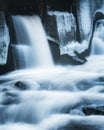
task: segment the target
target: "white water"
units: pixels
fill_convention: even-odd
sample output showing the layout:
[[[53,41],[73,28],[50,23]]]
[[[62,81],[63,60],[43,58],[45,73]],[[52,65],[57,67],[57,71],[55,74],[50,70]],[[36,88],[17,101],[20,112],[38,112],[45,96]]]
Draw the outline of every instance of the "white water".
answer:
[[[104,20],[99,20],[96,24],[94,34],[92,41],[92,52],[91,50],[92,55],[95,55],[104,54]]]
[[[15,71],[5,75],[0,76],[0,106],[0,130],[39,130],[104,130],[104,115],[99,115],[86,116],[83,110],[83,106],[85,108],[90,106],[95,108],[99,107],[104,106],[104,55],[97,55],[93,54],[92,56],[87,59],[88,60],[86,64],[78,66],[70,66],[70,65],[66,67],[58,66],[43,69],[42,66],[39,68],[30,69],[22,70]],[[17,51],[21,49],[23,52],[18,54],[24,55],[24,48],[26,49],[26,53],[28,52],[29,46],[22,44],[19,45],[15,45],[14,48],[16,47]],[[26,58],[23,63],[26,64]],[[26,16],[26,23],[28,21]],[[18,20],[23,21],[24,20]]]
[[[17,47],[17,52],[19,52],[19,54],[20,56],[17,56],[23,59],[25,59],[30,56],[31,57],[27,59],[29,60],[25,60],[26,64],[25,63],[24,68],[37,67],[48,67],[53,65],[53,63],[49,47],[45,33],[40,19],[38,16],[12,16],[13,21],[15,30],[16,32],[17,40],[17,44],[15,48],[16,49]],[[30,48],[30,52],[28,54],[26,50],[25,52],[23,50],[26,48],[27,45],[27,48]],[[23,64],[22,66],[19,66],[19,68],[23,68]],[[20,55],[22,53],[24,53],[23,55]],[[31,63],[30,61],[31,59]],[[23,48],[24,46],[24,49]],[[29,63],[31,64],[28,64]]]
[[[14,57],[15,62],[14,60],[15,66],[15,68],[22,69],[29,67],[33,67],[34,63],[33,61],[33,57],[31,51],[31,47],[26,45],[22,45],[21,44],[17,45],[14,45],[12,46],[13,50],[12,48],[13,52],[15,59]]]
[[[1,92],[0,97],[0,111],[2,111],[0,121],[1,125],[0,126],[0,130],[4,129],[7,130],[15,130],[19,129],[28,130],[61,130],[61,128],[68,125],[71,130],[76,130],[76,125],[81,129],[93,130],[89,127],[93,126],[94,130],[102,130],[104,127],[104,117],[99,115],[99,121],[97,115],[90,116],[88,117],[83,113],[82,108],[88,106],[93,106],[95,107],[100,106],[104,106],[104,80],[103,82],[104,76],[104,66],[103,68],[104,60],[103,56],[101,60],[97,57],[92,57],[88,59],[88,61],[85,65],[79,66],[69,66],[65,68],[60,66],[48,69],[34,69],[15,71],[9,74],[0,77],[1,81],[2,81],[0,89]],[[22,85],[16,84],[19,81],[21,81]],[[5,124],[1,123],[4,122]],[[7,89],[7,91],[4,90]],[[62,129],[65,130],[67,129]]]

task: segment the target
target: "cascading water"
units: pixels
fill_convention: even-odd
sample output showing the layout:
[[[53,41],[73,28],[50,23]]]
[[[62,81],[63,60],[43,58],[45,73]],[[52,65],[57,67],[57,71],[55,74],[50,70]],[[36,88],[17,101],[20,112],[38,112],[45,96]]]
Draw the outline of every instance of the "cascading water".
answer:
[[[31,54],[32,54],[31,51],[31,47],[26,45],[22,45],[21,44],[17,45],[13,45],[12,48],[13,48],[14,60],[15,68],[18,69],[16,68],[21,69],[33,67],[34,63],[33,65],[33,58]]]
[[[40,18],[37,16],[12,16],[14,26],[16,34],[17,42],[13,47],[15,51],[14,50],[14,54],[15,56],[16,54],[15,61],[15,63],[19,62],[20,59],[24,61],[24,60],[26,61],[22,63],[22,66],[20,61],[17,66],[16,64],[16,68],[23,68],[44,67],[48,67],[53,65],[53,63],[49,47],[44,30],[42,26],[42,24]],[[18,56],[18,59],[16,59],[17,58]]]
[[[104,44],[104,20],[101,20],[97,21],[97,22],[95,26],[95,28],[94,35],[92,41],[92,47],[91,54],[94,55],[104,54],[104,46],[103,48]]]
[[[101,28],[96,26],[94,33],[94,36],[92,41],[93,47],[91,56],[87,59],[88,61],[84,65],[74,66],[52,66],[53,64],[48,46],[39,17],[33,16],[13,16],[13,21],[16,33],[17,40],[16,44],[12,45],[14,52],[15,59],[15,63],[17,68],[31,68],[31,66],[35,68],[22,70],[17,70],[5,75],[0,76],[0,130],[46,130],[104,130],[104,68],[104,55],[102,49],[103,44],[99,44],[99,50],[96,50],[95,38],[103,40],[103,30],[104,28],[101,24]],[[73,41],[72,47],[77,43]],[[102,55],[96,55],[100,54],[100,50]],[[86,24],[80,23],[84,25]],[[37,65],[39,66],[37,69]],[[47,66],[49,67],[47,70]]]

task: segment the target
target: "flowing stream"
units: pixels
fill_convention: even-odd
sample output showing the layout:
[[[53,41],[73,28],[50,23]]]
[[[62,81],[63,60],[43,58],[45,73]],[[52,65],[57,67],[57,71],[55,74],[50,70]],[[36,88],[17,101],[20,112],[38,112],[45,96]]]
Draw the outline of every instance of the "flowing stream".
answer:
[[[0,76],[0,93],[1,91],[0,98],[0,130],[104,130],[104,85],[104,56],[103,51],[100,55],[95,54],[95,50],[92,50],[92,55],[86,60],[88,60],[84,65],[74,66],[70,65],[65,67],[66,66],[57,66],[53,65],[53,63],[50,52],[40,20],[38,17],[31,17],[18,16],[13,16],[13,20],[16,32],[17,40],[18,44],[14,45],[14,50],[15,56],[18,60],[15,62],[21,62],[16,64],[16,67],[21,68],[25,66],[23,70],[17,70],[2,76]],[[99,44],[100,48],[102,48],[102,44]],[[103,26],[100,28],[103,30]],[[97,33],[95,29],[95,35]],[[36,63],[38,63],[38,69]],[[97,38],[100,39],[98,36],[97,34]],[[27,44],[30,43],[30,45]]]
[[[104,20],[101,20],[97,21],[97,22],[95,26],[95,28],[94,35],[92,41],[92,52],[90,52],[94,55],[104,54],[104,46],[103,48],[104,44]]]
[[[20,69],[34,67],[48,67],[53,65],[52,57],[50,51],[47,40],[44,29],[43,28],[40,18],[37,16],[12,16],[14,26],[17,40],[17,44],[14,44],[13,47],[15,51],[14,50],[14,55],[16,55],[16,57],[14,58],[16,65],[15,65],[18,70],[18,68]],[[23,61],[22,66],[19,61],[21,59]]]

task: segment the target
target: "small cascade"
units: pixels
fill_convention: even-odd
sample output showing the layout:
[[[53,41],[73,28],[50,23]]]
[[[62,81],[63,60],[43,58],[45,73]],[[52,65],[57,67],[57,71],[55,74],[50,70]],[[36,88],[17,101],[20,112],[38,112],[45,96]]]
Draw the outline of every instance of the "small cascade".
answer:
[[[14,59],[15,68],[21,69],[28,68],[32,67],[32,66],[34,63],[35,62],[31,59],[33,58],[31,54],[31,48],[29,46],[25,45],[16,45],[12,46],[13,53],[15,58]]]
[[[24,68],[28,68],[33,67],[31,68],[38,67],[49,67],[53,65],[53,63],[50,50],[48,44],[46,36],[40,19],[38,16],[12,16],[14,26],[16,34],[17,42],[15,49],[18,50],[14,52],[18,54],[15,54],[19,56],[16,56],[21,59],[26,59],[28,60],[25,60],[24,65],[22,63],[19,63],[19,68],[23,68],[23,65],[24,67]],[[28,49],[28,54],[27,51],[27,47]],[[23,54],[24,55],[19,55],[21,54]],[[16,61],[18,62],[20,60]],[[25,50],[26,48],[26,52]],[[20,65],[22,64],[22,66]]]
[[[101,20],[97,22],[95,26],[95,29],[92,41],[92,45],[91,54],[94,55],[99,55],[104,54],[104,20]]]
[[[53,66],[52,56],[51,55],[47,40],[40,18],[37,16],[20,16],[12,16],[13,23],[16,36],[16,43],[11,45],[16,70],[7,74],[0,76],[0,130],[104,130],[104,20],[100,20],[96,23],[93,35],[92,44],[91,56],[85,58],[88,60],[85,64],[79,65],[73,65]],[[77,53],[81,53],[88,48],[88,41],[86,36],[88,36],[90,31],[90,19],[85,16],[89,16],[90,8],[90,0],[80,0],[80,9],[78,13],[80,27],[79,28],[85,38],[81,43],[75,41],[76,33],[76,22],[73,14],[66,12],[49,12],[52,16],[54,15],[57,25],[57,31],[60,44],[60,49],[61,54],[68,54],[76,58]],[[56,51],[57,49],[53,50]]]

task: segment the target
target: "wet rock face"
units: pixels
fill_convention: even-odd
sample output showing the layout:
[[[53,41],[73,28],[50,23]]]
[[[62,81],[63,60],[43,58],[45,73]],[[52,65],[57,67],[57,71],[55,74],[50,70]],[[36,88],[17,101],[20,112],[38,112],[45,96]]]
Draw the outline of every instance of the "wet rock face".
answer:
[[[57,28],[56,18],[57,17],[53,16],[48,15],[47,18],[47,22],[45,24],[45,29],[47,33],[47,34],[49,37],[48,38],[49,40],[54,41],[56,41],[56,43],[59,43],[59,40]],[[52,39],[50,39],[50,38],[51,38]]]
[[[61,11],[66,11],[70,9],[70,5],[72,5],[73,1],[73,0],[68,1],[70,0],[62,0],[58,1],[54,0],[48,0],[48,6],[50,10],[58,11],[56,10]]]
[[[49,40],[54,41],[60,45],[61,46],[67,45],[69,41],[70,41],[70,42],[74,40],[75,41],[76,30],[76,26],[75,19],[73,15],[74,14],[72,14],[68,12],[51,11],[49,11],[47,16],[47,20],[45,28],[47,33],[48,37]]]
[[[2,0],[0,0],[0,10],[4,9],[3,8],[3,5],[4,1]]]
[[[0,65],[3,65],[7,63],[8,50],[9,42],[10,41],[8,29],[6,23],[4,14],[1,12],[0,13]]]
[[[59,2],[52,1],[50,0],[48,3],[49,9],[48,7],[47,21],[45,21],[45,27],[48,37],[48,39],[58,44],[59,44],[60,54],[61,55],[67,54],[71,56],[82,57],[81,59],[83,59],[90,54],[91,46],[91,40],[93,36],[94,30],[94,25],[98,19],[104,18],[100,15],[103,14],[103,6],[102,6],[104,1],[95,1],[83,0],[73,1],[75,2],[70,1],[66,1],[66,6],[62,7],[60,6],[63,5],[63,1],[60,1],[60,5],[56,4]],[[77,62],[86,63],[80,60],[76,60],[79,58],[71,58],[74,59],[72,60]],[[66,11],[71,17],[71,14],[73,18],[64,17],[66,16]],[[72,26],[73,25],[69,31],[66,30],[70,27],[70,26],[72,22]],[[74,53],[75,50],[78,54],[78,55]],[[67,25],[67,29],[65,29],[66,27]],[[72,44],[75,43],[76,45]],[[69,5],[70,2],[70,7]],[[98,12],[99,10],[99,14]],[[64,49],[64,53],[63,51]],[[73,51],[73,55],[72,53]]]
[[[83,107],[83,111],[85,114],[86,115],[104,115],[104,106],[93,107],[92,105],[92,107],[90,106],[88,107]]]
[[[37,10],[36,0],[8,0],[10,1],[6,0],[5,5],[5,9],[6,7],[5,12],[8,14],[30,14],[34,12],[35,14]]]
[[[69,15],[71,14],[74,18],[72,18],[72,20],[75,19],[73,24],[73,21],[71,21],[70,19],[67,19],[67,21],[66,22],[64,22],[65,25],[62,27],[65,28],[66,24],[68,25],[67,27],[68,28],[68,26],[70,26],[70,25],[72,23],[74,27],[76,27],[76,31],[77,33],[75,33],[73,34],[73,29],[68,32],[66,32],[66,35],[68,35],[68,33],[72,33],[69,35],[69,39],[68,40],[71,41],[71,40],[78,40],[78,42],[81,42],[87,38],[87,41],[90,36],[90,34],[92,30],[92,27],[93,27],[93,16],[96,10],[97,10],[97,8],[102,8],[98,6],[98,7],[95,6],[98,4],[96,1],[90,2],[89,0],[78,0],[78,1],[70,1],[70,2],[66,0],[66,2],[63,3],[63,0],[60,1],[60,8],[59,8],[59,6],[57,5],[58,2],[52,1],[51,0],[49,1],[48,6],[49,6],[48,12],[50,12],[50,11],[53,12],[53,16],[52,13],[50,14],[50,13],[48,13],[48,16],[47,17],[49,16],[50,17],[51,16],[51,18],[50,18],[51,20],[54,21],[54,19],[52,20],[52,17],[54,17],[54,16],[59,16],[57,12],[63,13],[63,14],[61,14],[60,18],[61,17],[60,21],[57,22],[56,25],[54,24],[54,22],[53,22],[53,26],[55,25],[55,26],[57,26],[57,24],[61,24],[62,23],[62,16],[64,20],[63,21],[65,21],[65,19],[66,19],[65,16],[63,17],[63,15],[65,13],[67,12],[69,13]],[[50,22],[48,22],[48,18],[46,22],[46,27],[50,25]],[[74,36],[76,39],[73,38],[73,39],[71,38],[72,35],[74,35]],[[92,9],[90,8],[91,5]],[[65,4],[65,6],[62,5]],[[56,17],[56,20],[57,20],[57,17]],[[57,28],[57,31],[58,31],[58,28]],[[99,4],[101,4],[100,2]],[[72,22],[70,23],[70,21]],[[62,43],[60,43],[61,45]],[[66,8],[64,9],[64,8]],[[85,15],[85,14],[87,14]],[[58,23],[58,22],[60,22]],[[75,29],[74,30],[75,31]],[[56,32],[56,33],[58,33]],[[62,7],[61,7],[62,6]],[[60,9],[61,8],[61,9]],[[96,8],[96,9],[95,9]],[[69,25],[68,24],[69,24]],[[52,27],[52,26],[51,26]],[[50,33],[51,33],[51,32]],[[53,33],[53,32],[52,32]],[[64,33],[64,32],[63,32]],[[65,38],[64,39],[65,39]]]
[[[69,65],[67,64],[77,65],[84,64],[84,63],[88,61],[82,56],[77,54],[77,56],[70,56],[67,54],[60,55],[60,49],[58,48],[60,48],[58,44],[55,42],[51,42],[53,41],[49,40],[49,43],[51,51],[52,56],[54,63],[60,65],[60,64],[63,65]]]

